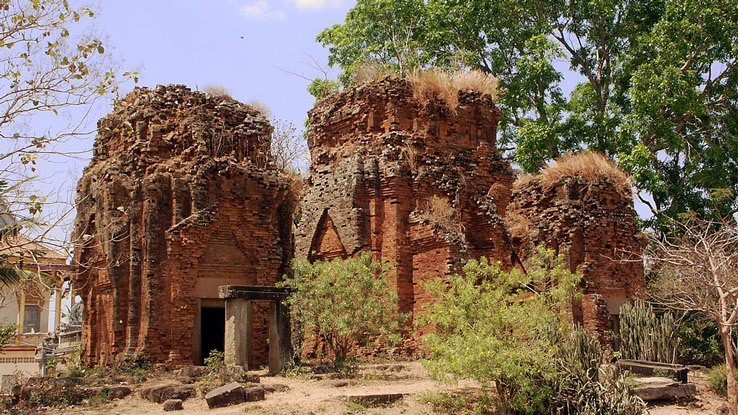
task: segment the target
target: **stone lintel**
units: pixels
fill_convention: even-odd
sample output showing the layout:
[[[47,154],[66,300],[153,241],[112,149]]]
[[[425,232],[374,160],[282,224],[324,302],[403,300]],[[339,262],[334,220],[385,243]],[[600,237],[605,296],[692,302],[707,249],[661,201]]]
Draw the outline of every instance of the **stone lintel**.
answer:
[[[288,288],[283,288],[264,286],[240,286],[226,285],[219,287],[219,298],[224,299],[230,299],[239,298],[249,300],[262,300],[281,301],[285,299],[289,296],[292,290]]]

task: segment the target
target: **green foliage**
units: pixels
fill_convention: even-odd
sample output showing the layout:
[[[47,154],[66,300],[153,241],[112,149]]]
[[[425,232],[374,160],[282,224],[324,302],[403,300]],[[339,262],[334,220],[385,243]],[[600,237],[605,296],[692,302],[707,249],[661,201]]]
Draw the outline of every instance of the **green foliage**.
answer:
[[[597,340],[580,329],[572,330],[566,308],[578,294],[577,289],[581,276],[570,272],[563,257],[557,257],[550,251],[540,248],[527,274],[516,270],[506,271],[484,259],[468,261],[462,274],[429,282],[424,286],[434,297],[423,320],[436,329],[424,338],[430,354],[425,364],[433,377],[448,381],[469,378],[479,382],[485,390],[493,386],[497,397],[494,402],[497,411],[504,414],[557,414],[562,413],[635,415],[643,413],[643,402],[629,394],[622,378],[609,377],[600,367],[605,357]],[[460,406],[457,395],[450,402]],[[444,399],[438,406],[448,406],[448,399]]]
[[[708,372],[708,384],[711,389],[723,397],[727,396],[727,381],[726,364],[720,364],[712,367]],[[738,381],[738,374],[736,374],[736,378]]]
[[[430,354],[425,364],[432,376],[441,380],[474,379],[486,389],[494,385],[498,400],[498,409],[503,413],[544,413],[551,391],[550,382],[556,371],[553,345],[549,332],[565,330],[563,309],[576,293],[576,287],[581,277],[568,271],[562,258],[557,258],[550,252],[540,248],[540,256],[536,257],[529,273],[525,274],[517,270],[503,271],[498,264],[491,264],[484,258],[469,261],[464,267],[463,274],[450,276],[447,281],[439,279],[426,284],[425,288],[435,299],[430,303],[424,321],[432,325],[436,330],[424,338]]]
[[[724,349],[720,339],[717,323],[711,319],[698,312],[689,312],[679,325],[679,361],[684,364],[697,364],[709,367],[719,364],[724,361]]]
[[[18,330],[18,326],[13,324],[0,324],[0,346],[7,344],[14,336]]]
[[[672,313],[667,312],[659,316],[655,314],[652,307],[639,299],[632,303],[626,303],[620,308],[619,341],[621,357],[628,359],[644,360],[668,363],[675,363],[678,355],[679,339],[678,331],[679,327],[675,321]]]
[[[391,343],[400,340],[400,328],[406,317],[398,311],[396,291],[392,287],[389,279],[391,274],[390,265],[386,262],[373,261],[369,252],[364,252],[359,258],[337,259],[330,261],[318,261],[311,263],[306,260],[295,260],[293,264],[294,276],[285,278],[279,285],[295,289],[287,301],[295,320],[299,321],[306,333],[316,332],[333,353],[334,362],[340,366],[345,360],[350,349],[355,344],[369,346],[377,342]]]
[[[565,337],[557,339],[556,344],[560,345],[556,354],[557,372],[553,382],[553,392],[550,397],[549,412],[557,414],[565,413],[572,414],[598,414],[639,415],[645,412],[645,404],[641,399],[629,393],[625,375],[614,376],[615,368],[602,366],[604,355],[598,340],[581,329],[577,328]]]
[[[349,83],[354,71],[363,64],[373,62],[381,62],[392,66],[401,74],[406,75],[412,69],[422,65],[427,61],[426,54],[421,52],[420,41],[424,32],[425,9],[423,0],[360,0],[348,13],[345,24],[332,26],[319,33],[317,40],[324,45],[330,45],[329,65],[339,65],[345,70],[341,78],[345,85]]]
[[[217,350],[211,350],[207,358],[203,358],[204,362],[205,366],[206,366],[212,370],[219,370],[224,367],[224,352]]]
[[[338,91],[340,87],[339,83],[333,80],[327,79],[316,78],[311,81],[307,88],[308,92],[317,100],[320,100],[328,95]],[[308,128],[304,130],[307,132]],[[305,126],[309,127],[308,125]]]
[[[560,1],[466,0],[358,0],[343,22],[319,33],[318,41],[329,48],[329,63],[345,70],[341,78],[347,83],[358,66],[371,62],[392,67],[401,74],[430,66],[477,69],[500,78],[502,93],[501,145],[508,148],[508,155],[527,172],[539,171],[546,162],[568,151],[595,150],[618,160],[620,166],[632,173],[637,189],[651,197],[644,198],[654,216],[647,224],[660,229],[666,220],[692,210],[715,217],[725,217],[738,208],[738,55],[738,5],[735,0]],[[567,97],[559,87],[566,76],[555,64],[564,58],[579,83]]]

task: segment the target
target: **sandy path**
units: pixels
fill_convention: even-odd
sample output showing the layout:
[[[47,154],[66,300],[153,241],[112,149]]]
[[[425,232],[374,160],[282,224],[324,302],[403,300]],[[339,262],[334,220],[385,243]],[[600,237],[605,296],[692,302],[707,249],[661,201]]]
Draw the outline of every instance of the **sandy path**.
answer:
[[[386,380],[356,379],[346,380],[349,384],[343,387],[332,386],[337,380],[312,380],[301,377],[263,377],[261,384],[286,384],[291,388],[287,391],[268,394],[266,400],[209,410],[204,399],[199,397],[185,400],[183,411],[169,412],[163,411],[162,406],[139,398],[135,392],[132,397],[93,408],[73,408],[49,413],[72,415],[110,414],[115,415],[156,415],[171,414],[196,415],[265,414],[342,414],[358,412],[370,414],[427,414],[433,410],[417,401],[417,395],[438,389],[438,385],[427,378],[427,374],[418,362],[403,364],[404,369],[396,375],[396,379]],[[359,407],[347,403],[344,397],[348,395],[379,394],[383,393],[401,393],[406,394],[402,401],[387,407],[368,408],[364,411]]]

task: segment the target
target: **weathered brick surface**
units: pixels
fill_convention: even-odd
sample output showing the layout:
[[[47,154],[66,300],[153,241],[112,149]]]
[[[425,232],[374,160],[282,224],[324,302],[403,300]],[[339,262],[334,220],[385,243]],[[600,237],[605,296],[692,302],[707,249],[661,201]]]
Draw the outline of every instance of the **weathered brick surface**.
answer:
[[[326,259],[356,255],[359,251],[370,250],[377,256],[391,261],[397,266],[396,283],[401,311],[419,313],[427,299],[420,285],[422,281],[455,271],[465,258],[483,256],[495,257],[509,267],[512,262],[512,251],[502,217],[509,200],[513,177],[509,164],[502,159],[496,148],[496,130],[499,114],[490,97],[472,93],[460,93],[458,108],[453,112],[441,101],[421,103],[413,97],[412,85],[404,79],[388,79],[351,88],[320,101],[309,114],[310,126],[309,145],[312,161],[307,182],[307,191],[301,206],[303,214],[296,234],[296,255],[313,259]],[[452,209],[453,220],[458,226],[444,226],[428,214],[431,197],[443,199]]]
[[[139,88],[124,98],[112,113],[99,121],[93,158],[78,185],[78,215],[74,231],[76,272],[74,285],[85,302],[82,355],[86,362],[96,364],[110,363],[126,357],[145,356],[153,361],[192,365],[198,339],[193,337],[199,300],[217,298],[217,287],[224,284],[273,285],[287,270],[292,253],[291,219],[294,206],[288,180],[279,174],[270,162],[270,125],[258,112],[229,98],[207,96],[180,86],[159,86],[153,90]],[[267,304],[255,303],[251,364],[267,363]]]
[[[496,149],[496,132],[499,113],[490,98],[471,93],[459,93],[459,108],[451,110],[441,101],[419,102],[413,96],[412,84],[404,80],[389,78],[351,88],[321,100],[309,114],[311,128],[308,143],[312,158],[296,241],[296,255],[312,259],[328,259],[355,255],[365,249],[397,265],[396,286],[402,311],[417,314],[430,299],[421,287],[422,282],[457,271],[467,259],[485,256],[507,267],[524,265],[536,244],[543,242],[551,248],[567,254],[573,270],[578,269],[584,273],[584,295],[581,303],[573,306],[574,319],[601,333],[610,328],[609,318],[621,302],[638,294],[644,285],[642,263],[618,261],[625,252],[636,253],[640,250],[632,198],[604,180],[590,181],[575,175],[550,188],[533,179],[513,189],[513,173]],[[431,197],[443,197],[453,208],[453,221],[457,226],[441,226],[425,212]],[[525,232],[508,231],[508,226]]]
[[[537,177],[516,182],[507,220],[511,228],[513,245],[524,263],[530,257],[536,245],[542,243],[559,253],[565,254],[572,271],[580,270],[583,275],[583,297],[580,304],[575,304],[573,310],[574,318],[590,330],[603,334],[611,328],[610,315],[619,314],[619,306],[627,300],[642,295],[645,283],[642,261],[635,260],[642,249],[630,188],[624,188],[606,175],[595,177],[585,177],[581,175],[562,176],[556,183],[546,185]]]

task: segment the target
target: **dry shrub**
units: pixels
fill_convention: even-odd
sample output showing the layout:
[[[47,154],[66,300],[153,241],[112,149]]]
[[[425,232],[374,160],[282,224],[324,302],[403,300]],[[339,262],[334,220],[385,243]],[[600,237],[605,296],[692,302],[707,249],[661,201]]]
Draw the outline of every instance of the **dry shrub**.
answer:
[[[441,99],[452,109],[456,108],[458,101],[458,91],[453,84],[451,76],[446,72],[435,69],[428,69],[430,70],[417,71],[410,75],[409,79],[413,86],[413,91],[415,99],[424,104],[435,99]]]
[[[457,217],[455,210],[447,198],[439,196],[433,195],[427,201],[424,209],[420,215],[420,219],[427,221],[436,226],[448,231],[459,233],[462,233],[462,227]]]
[[[352,74],[351,83],[355,85],[371,82],[378,81],[395,74],[393,70],[385,65],[374,63],[365,63],[352,70]]]
[[[509,211],[506,215],[505,220],[511,239],[517,239],[523,241],[527,241],[529,237],[529,230],[532,225],[531,221],[526,217],[517,212]]]
[[[557,183],[561,182],[563,178],[577,176],[585,178],[589,182],[594,183],[606,180],[611,181],[615,186],[617,191],[622,195],[630,195],[632,186],[630,178],[625,172],[618,168],[614,161],[600,153],[589,151],[574,154],[570,152],[556,160],[555,164],[547,166],[540,175],[541,182],[545,188],[551,188]]]
[[[599,152],[585,151],[575,154],[570,152],[559,158],[552,164],[545,167],[541,173],[536,175],[528,174],[522,176],[514,183],[514,189],[518,190],[525,187],[532,182],[540,183],[545,190],[549,190],[568,177],[581,177],[592,183],[607,181],[611,182],[615,187],[617,192],[626,197],[632,194],[632,184],[630,178],[625,172],[618,168],[614,161]]]
[[[221,85],[212,85],[210,84],[203,87],[203,92],[213,97],[224,97],[231,98],[231,95],[227,88]]]
[[[473,70],[471,71],[458,71],[453,76],[453,82],[458,91],[467,92],[478,92],[484,95],[489,95],[496,103],[498,100],[499,82],[498,78],[489,76],[478,70]]]
[[[408,144],[403,147],[403,152],[408,162],[408,165],[411,170],[416,170],[417,166],[417,150],[413,145]]]
[[[273,119],[273,113],[270,107],[264,103],[258,100],[250,100],[247,104],[248,106],[257,111],[263,116],[268,119]]]
[[[497,102],[499,81],[497,78],[491,77],[477,70],[469,71],[464,71],[448,72],[436,69],[428,69],[430,70],[417,71],[408,77],[413,86],[414,92],[414,96],[420,103],[426,103],[434,99],[440,99],[446,102],[449,108],[453,109],[457,108],[459,92],[476,92],[489,96]]]

